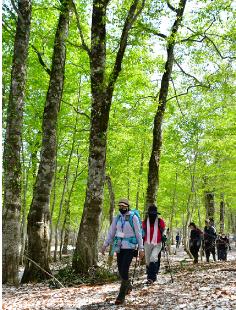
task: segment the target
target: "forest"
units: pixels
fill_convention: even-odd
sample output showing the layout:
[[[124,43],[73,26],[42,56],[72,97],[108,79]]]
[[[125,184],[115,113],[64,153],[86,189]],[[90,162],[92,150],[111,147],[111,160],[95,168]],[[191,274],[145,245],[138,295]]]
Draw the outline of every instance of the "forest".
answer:
[[[169,259],[181,285],[185,282],[184,276],[197,278],[201,272],[204,278],[209,272],[217,279],[219,270],[226,273],[225,280],[230,288],[235,274],[236,240],[236,102],[235,98],[236,82],[236,8],[234,0],[49,0],[2,0],[2,139],[3,143],[2,204],[2,272],[3,294],[6,298],[4,309],[10,309],[14,294],[37,294],[44,285],[76,288],[78,284],[87,296],[95,283],[110,283],[106,290],[112,289],[118,279],[114,270],[115,260],[100,255],[110,225],[119,211],[118,203],[123,196],[129,203],[129,208],[138,210],[143,220],[150,205],[156,206],[168,230],[170,244]],[[193,222],[203,231],[207,218],[213,219],[215,234],[226,234],[232,243],[228,261],[209,266],[202,262],[198,270],[190,264],[193,257],[190,249],[190,227]],[[93,300],[87,302],[90,306],[54,304],[50,306],[19,304],[14,309],[107,309],[98,297],[98,303],[92,306]],[[152,291],[143,292],[137,279],[135,308],[156,309],[154,305],[141,299]],[[219,309],[235,309],[236,291],[214,287],[215,292],[231,296]],[[203,309],[202,304],[189,306],[186,300],[174,307],[175,294],[163,309]],[[160,275],[159,286],[170,278],[171,268],[166,265],[167,272]],[[178,232],[181,238],[181,250],[175,248],[175,237]],[[166,295],[173,288],[173,283],[163,289]],[[80,294],[76,291],[65,291],[65,295]],[[144,267],[139,266],[140,275],[145,272]],[[133,259],[135,273],[137,260]]]

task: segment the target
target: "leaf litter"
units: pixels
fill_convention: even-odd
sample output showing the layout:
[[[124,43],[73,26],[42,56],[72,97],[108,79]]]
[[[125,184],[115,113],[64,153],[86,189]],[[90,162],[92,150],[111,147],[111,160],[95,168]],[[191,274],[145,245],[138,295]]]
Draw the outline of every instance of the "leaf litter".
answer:
[[[80,285],[77,287],[68,287],[57,289],[49,288],[46,283],[34,284],[26,284],[22,285],[17,288],[3,285],[2,290],[2,310],[16,310],[20,309],[29,310],[75,310],[79,309],[83,310],[96,309],[145,309],[150,310],[154,309],[173,310],[185,309],[190,310],[230,310],[236,309],[236,250],[235,248],[229,253],[228,262],[201,262],[197,265],[193,265],[191,260],[188,259],[183,251],[179,251],[176,255],[169,256],[174,281],[172,284],[170,274],[167,270],[165,258],[162,258],[161,269],[157,281],[154,285],[146,287],[145,282],[146,277],[144,272],[145,266],[141,266],[134,279],[134,288],[130,295],[127,296],[125,304],[121,306],[115,306],[114,301],[117,295],[120,283],[116,282],[100,285]]]

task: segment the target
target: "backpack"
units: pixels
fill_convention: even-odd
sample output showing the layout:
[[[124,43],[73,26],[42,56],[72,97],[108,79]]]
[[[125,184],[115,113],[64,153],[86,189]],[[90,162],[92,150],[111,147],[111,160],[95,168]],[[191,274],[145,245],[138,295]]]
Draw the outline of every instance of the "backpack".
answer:
[[[115,236],[113,240],[112,249],[110,253],[110,256],[113,256],[114,252],[115,252],[119,253],[120,249],[119,242],[120,242],[124,239],[128,241],[128,242],[132,244],[137,245],[138,243],[135,233],[134,225],[133,221],[133,217],[135,214],[138,218],[140,226],[140,228],[142,232],[142,236],[143,238],[144,234],[142,227],[142,221],[138,210],[134,209],[136,210],[130,210],[130,214],[126,216],[129,216],[128,222],[129,221],[131,227],[132,227],[134,234],[134,236],[132,237],[127,238],[125,237],[123,238]],[[116,218],[116,225],[119,220],[121,216],[119,213]],[[138,251],[134,249],[134,256],[137,256],[137,253]]]
[[[134,233],[135,235],[135,232],[133,220],[134,215],[136,215],[138,219],[140,227],[142,233],[142,237],[144,237],[144,231],[142,227],[142,222],[141,217],[139,211],[140,210],[134,209],[132,210],[130,210],[129,219],[130,226],[132,227]],[[116,224],[120,218],[121,215],[120,214],[117,216],[117,220]]]

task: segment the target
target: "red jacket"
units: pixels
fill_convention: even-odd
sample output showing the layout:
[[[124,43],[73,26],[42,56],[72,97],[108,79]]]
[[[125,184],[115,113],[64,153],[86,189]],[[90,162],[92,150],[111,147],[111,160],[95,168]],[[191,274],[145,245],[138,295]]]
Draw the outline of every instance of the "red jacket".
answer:
[[[157,239],[157,243],[160,243],[162,240],[162,232],[164,231],[165,227],[165,222],[160,218],[158,218],[158,230]],[[142,224],[143,229],[145,233],[144,238],[144,242],[147,241],[147,228],[146,221],[143,221]],[[150,224],[150,239],[151,241],[153,236],[154,230],[154,224]]]

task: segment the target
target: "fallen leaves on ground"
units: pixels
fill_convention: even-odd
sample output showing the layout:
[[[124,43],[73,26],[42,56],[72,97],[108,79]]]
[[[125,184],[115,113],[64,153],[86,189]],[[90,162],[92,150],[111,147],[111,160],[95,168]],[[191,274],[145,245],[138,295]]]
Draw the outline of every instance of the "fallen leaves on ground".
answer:
[[[183,254],[170,257],[171,267],[174,282],[172,284],[170,273],[166,273],[165,262],[163,258],[161,271],[155,284],[147,287],[145,281],[144,266],[135,277],[134,284],[134,288],[130,295],[127,296],[125,304],[121,306],[115,306],[114,303],[119,287],[119,282],[110,284],[98,285],[81,285],[78,287],[72,287],[57,289],[50,289],[44,284],[32,284],[22,285],[18,288],[3,286],[2,307],[3,310],[19,309],[30,310],[44,310],[48,309],[59,310],[74,310],[79,309],[83,310],[96,309],[145,309],[149,310],[154,309],[176,310],[180,309],[197,310],[213,309],[216,310],[230,310],[236,309],[236,250],[234,249],[230,255],[230,261],[226,262],[213,262],[209,263],[201,262],[197,265],[192,265],[192,261],[185,258],[185,264],[180,264]]]

